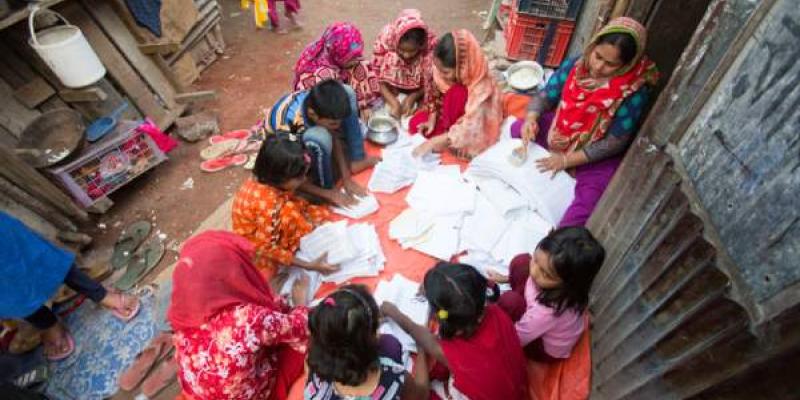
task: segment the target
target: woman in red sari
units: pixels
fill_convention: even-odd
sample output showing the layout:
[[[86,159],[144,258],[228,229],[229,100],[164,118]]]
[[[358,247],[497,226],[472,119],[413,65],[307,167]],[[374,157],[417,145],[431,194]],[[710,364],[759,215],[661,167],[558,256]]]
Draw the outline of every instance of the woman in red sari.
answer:
[[[207,231],[188,240],[182,250],[173,277],[173,290],[168,318],[173,328],[179,379],[184,398],[197,400],[244,399],[284,399],[295,380],[302,375],[308,335],[308,310],[304,305],[290,309],[282,298],[274,294],[266,280],[260,275],[253,263],[254,247],[248,240],[231,232],[219,231]],[[292,294],[295,304],[306,304],[307,278],[294,285]]]

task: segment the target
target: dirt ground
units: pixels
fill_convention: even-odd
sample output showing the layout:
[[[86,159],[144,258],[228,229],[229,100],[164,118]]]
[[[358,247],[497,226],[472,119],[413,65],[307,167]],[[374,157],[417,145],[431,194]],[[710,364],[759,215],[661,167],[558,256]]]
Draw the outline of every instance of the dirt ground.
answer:
[[[217,112],[222,132],[252,126],[257,120],[259,111],[290,89],[294,63],[305,45],[318,37],[327,24],[337,21],[352,21],[361,29],[369,55],[374,41],[380,29],[394,18],[402,8],[419,8],[428,23],[438,34],[457,28],[468,28],[481,38],[479,12],[487,9],[491,3],[487,0],[461,0],[417,1],[365,0],[341,1],[303,0],[300,19],[304,24],[303,30],[281,35],[265,30],[256,30],[251,12],[239,9],[239,0],[219,0],[222,7],[222,28],[227,47],[225,53],[205,71],[194,85],[195,89],[215,89],[218,94],[217,100],[201,104],[196,107]],[[157,269],[150,274],[151,278],[175,260],[178,245],[190,236],[194,228],[235,191],[249,173],[239,167],[211,174],[199,170],[199,153],[206,144],[202,141],[194,144],[184,142],[169,154],[168,161],[111,195],[114,205],[108,212],[94,218],[92,223],[82,228],[96,240],[84,254],[91,260],[108,258],[114,242],[123,228],[136,220],[147,219],[153,223],[153,232],[166,235],[167,253]],[[191,189],[183,186],[190,178],[193,183]]]

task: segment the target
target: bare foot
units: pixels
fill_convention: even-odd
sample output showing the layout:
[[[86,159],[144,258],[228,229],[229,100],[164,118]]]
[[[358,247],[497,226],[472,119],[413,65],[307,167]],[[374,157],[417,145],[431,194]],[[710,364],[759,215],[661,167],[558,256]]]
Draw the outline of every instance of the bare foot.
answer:
[[[47,358],[53,360],[63,359],[70,354],[73,349],[70,343],[69,335],[65,327],[58,321],[56,324],[46,330],[42,331],[41,335],[44,348],[44,353]]]
[[[284,29],[286,28],[278,27],[280,28],[272,28],[271,31],[279,35],[283,35],[288,34],[288,30]]]
[[[125,320],[132,318],[138,310],[139,304],[139,299],[135,296],[124,294],[120,292],[109,290],[104,298],[99,302],[102,306],[112,311],[118,318]]]
[[[359,161],[351,162],[351,166],[350,168],[352,174],[356,174],[372,167],[382,160],[378,157],[371,156]]]
[[[289,20],[291,24],[291,30],[299,30],[303,29],[304,25],[303,23],[298,20],[294,14],[288,14],[287,17]]]

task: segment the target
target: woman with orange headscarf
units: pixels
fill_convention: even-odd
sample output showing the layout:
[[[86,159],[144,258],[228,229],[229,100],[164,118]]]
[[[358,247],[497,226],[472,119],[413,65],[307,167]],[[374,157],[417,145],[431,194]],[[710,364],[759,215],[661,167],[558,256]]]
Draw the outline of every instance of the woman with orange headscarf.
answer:
[[[494,143],[498,139],[502,115],[501,95],[494,79],[490,76],[487,61],[476,38],[468,30],[462,29],[443,35],[439,40],[434,52],[433,68],[430,76],[431,84],[427,86],[428,92],[425,97],[426,109],[419,112],[413,117],[408,127],[412,134],[419,132],[430,139],[415,149],[415,155],[452,148],[458,155],[468,158],[474,157]]]
[[[648,102],[651,88],[657,81],[659,75],[655,64],[645,56],[646,29],[632,18],[622,17],[613,20],[594,36],[582,57],[566,60],[549,80],[544,90],[530,101],[526,118],[518,120],[511,128],[512,137],[522,137],[526,142],[532,140],[551,151],[551,156],[535,161],[541,172],[567,170],[574,175],[576,182],[574,199],[560,222],[559,226],[580,226],[585,224],[614,174],[636,133],[636,129]]]

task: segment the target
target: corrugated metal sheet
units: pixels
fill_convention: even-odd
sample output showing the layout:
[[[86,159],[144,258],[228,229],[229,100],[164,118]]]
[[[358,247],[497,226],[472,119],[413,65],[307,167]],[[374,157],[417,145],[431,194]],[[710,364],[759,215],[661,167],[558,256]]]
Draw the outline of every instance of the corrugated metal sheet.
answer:
[[[627,157],[588,225],[607,248],[607,261],[595,280],[590,307],[592,314],[592,399],[800,399],[800,285],[796,282],[800,236],[793,234],[800,209],[800,185],[795,184],[800,157],[797,133],[800,129],[800,93],[797,89],[800,73],[794,54],[800,54],[800,11],[791,0],[757,2],[731,0],[714,2],[671,81]],[[769,116],[770,112],[783,116],[783,123],[753,123],[751,112]],[[724,48],[714,47],[714,58],[703,58],[704,49],[724,43]],[[731,15],[731,11],[747,10],[748,15]]]

